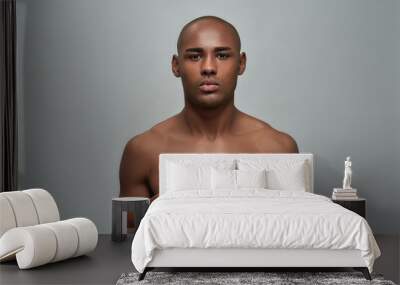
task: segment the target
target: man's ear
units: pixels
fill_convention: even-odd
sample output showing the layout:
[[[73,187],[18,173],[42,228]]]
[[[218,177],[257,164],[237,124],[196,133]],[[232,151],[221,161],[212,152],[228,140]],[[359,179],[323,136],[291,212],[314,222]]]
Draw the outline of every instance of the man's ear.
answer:
[[[178,55],[173,55],[171,65],[173,74],[177,77],[181,77],[180,76],[179,66]]]
[[[241,75],[243,74],[246,68],[246,65],[247,57],[245,52],[242,52],[240,55],[239,69],[239,73],[237,74]]]

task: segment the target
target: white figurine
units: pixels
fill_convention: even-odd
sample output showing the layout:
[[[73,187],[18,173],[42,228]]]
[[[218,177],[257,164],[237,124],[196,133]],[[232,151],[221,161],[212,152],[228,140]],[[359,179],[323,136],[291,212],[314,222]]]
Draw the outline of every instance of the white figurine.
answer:
[[[352,171],[351,167],[352,163],[350,160],[350,157],[347,157],[345,163],[345,167],[343,183],[343,189],[352,189],[351,184],[352,175]]]

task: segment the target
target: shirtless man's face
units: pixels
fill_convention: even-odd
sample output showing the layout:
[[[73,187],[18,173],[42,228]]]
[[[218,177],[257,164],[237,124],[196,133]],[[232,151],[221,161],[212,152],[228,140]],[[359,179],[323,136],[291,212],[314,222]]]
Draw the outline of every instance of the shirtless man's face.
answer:
[[[205,20],[193,24],[184,31],[179,52],[179,55],[174,55],[172,61],[172,70],[176,77],[180,77],[182,81],[185,97],[185,101],[195,107],[203,109],[214,109],[218,107],[229,103],[233,103],[234,91],[236,87],[237,77],[244,72],[246,63],[246,57],[245,53],[240,53],[238,41],[230,27],[215,21]]]

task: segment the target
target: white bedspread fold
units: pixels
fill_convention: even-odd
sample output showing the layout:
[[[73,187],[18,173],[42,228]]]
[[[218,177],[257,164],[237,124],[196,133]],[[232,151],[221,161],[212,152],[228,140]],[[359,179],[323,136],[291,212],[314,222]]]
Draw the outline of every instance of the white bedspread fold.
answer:
[[[337,249],[359,249],[367,267],[372,272],[374,260],[380,256],[380,252],[367,221],[360,216],[334,203],[328,198],[323,196],[305,192],[251,189],[236,191],[221,191],[219,196],[202,194],[195,190],[177,194],[173,192],[165,194],[156,199],[150,206],[137,231],[132,244],[132,261],[136,269],[141,273],[152,258],[154,249],[175,248],[268,248]]]

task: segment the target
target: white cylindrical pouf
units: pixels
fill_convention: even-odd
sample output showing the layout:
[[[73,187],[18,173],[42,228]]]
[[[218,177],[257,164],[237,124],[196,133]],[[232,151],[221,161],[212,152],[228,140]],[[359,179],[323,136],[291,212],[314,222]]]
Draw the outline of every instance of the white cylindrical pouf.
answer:
[[[40,224],[53,222],[61,220],[60,219],[58,208],[55,201],[49,192],[43,189],[28,189],[21,192],[28,194],[34,203]]]
[[[3,193],[0,193],[0,237],[8,230],[16,227],[16,222],[13,210],[10,203],[7,198],[6,198],[1,195]]]
[[[8,192],[4,192],[0,194],[9,201],[14,213],[17,227],[31,226],[39,223],[37,213],[34,205],[32,200],[29,195],[21,191],[12,191]]]
[[[41,226],[50,228],[56,236],[57,244],[57,248],[56,253],[54,257],[50,262],[55,262],[66,259],[72,257],[75,253],[78,247],[78,234],[74,227],[69,223],[62,221],[57,222],[49,223],[41,225]]]
[[[56,237],[53,231],[46,227],[42,227],[40,224],[35,226],[21,227],[13,228],[5,233],[0,240],[0,254],[8,252],[10,254],[16,254],[17,263],[20,269],[26,269],[42,265],[50,262],[55,257],[57,245]]]
[[[66,220],[63,222],[69,223],[74,226],[78,233],[79,242],[78,243],[78,248],[74,256],[75,257],[85,254],[95,249],[98,239],[98,232],[96,227],[94,223],[88,219],[84,218],[74,218],[72,219]]]

